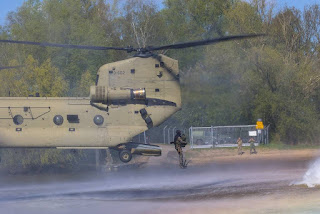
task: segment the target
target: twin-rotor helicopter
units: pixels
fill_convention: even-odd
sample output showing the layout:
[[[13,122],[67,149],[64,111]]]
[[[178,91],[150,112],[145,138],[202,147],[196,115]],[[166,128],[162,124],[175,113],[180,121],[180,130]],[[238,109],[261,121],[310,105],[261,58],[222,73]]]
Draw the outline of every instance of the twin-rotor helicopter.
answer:
[[[5,40],[0,40],[1,43],[11,43],[25,45],[34,45],[38,46],[96,50],[117,50],[137,53],[131,58],[103,65],[97,72],[96,84],[90,87],[90,97],[0,97],[0,147],[5,148],[19,147],[26,148],[88,149],[101,149],[110,148],[118,151],[120,160],[124,162],[130,162],[132,155],[161,156],[161,148],[155,145],[132,142],[133,137],[153,127],[158,126],[175,113],[181,109],[181,90],[180,86],[178,61],[161,54],[156,54],[155,51],[186,48],[213,44],[226,41],[246,39],[261,36],[257,34],[228,36],[218,38],[154,47],[139,48],[127,47],[113,47],[91,46],[60,44],[25,41]],[[11,67],[0,67],[0,69],[8,69]]]

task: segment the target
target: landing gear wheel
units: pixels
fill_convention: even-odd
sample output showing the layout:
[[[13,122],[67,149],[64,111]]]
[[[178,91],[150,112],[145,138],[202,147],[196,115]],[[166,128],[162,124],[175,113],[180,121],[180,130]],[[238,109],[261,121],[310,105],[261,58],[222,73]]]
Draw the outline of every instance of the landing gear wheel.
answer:
[[[122,162],[127,163],[132,159],[132,155],[130,151],[126,150],[123,150],[119,152],[119,157]]]

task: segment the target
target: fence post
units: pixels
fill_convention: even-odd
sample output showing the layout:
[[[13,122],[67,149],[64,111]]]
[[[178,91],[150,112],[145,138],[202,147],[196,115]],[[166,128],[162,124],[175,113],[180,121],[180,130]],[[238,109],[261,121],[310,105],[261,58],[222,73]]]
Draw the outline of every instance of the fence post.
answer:
[[[172,141],[174,141],[174,139],[175,133],[174,135],[176,127],[174,127],[172,131]]]
[[[170,127],[168,127],[167,137],[168,143],[169,145],[170,143]]]
[[[211,136],[212,144],[212,148],[214,148],[214,144],[213,131],[213,126],[211,126]]]
[[[146,139],[146,134],[144,130],[144,144],[147,144]]]
[[[219,129],[219,127],[216,127],[216,139],[218,143],[218,146],[220,144],[219,133],[218,135]]]
[[[193,149],[193,140],[192,129],[192,125],[189,129],[189,139],[191,148]]]
[[[269,126],[271,125],[268,125],[267,128],[267,144],[269,144]]]
[[[163,139],[164,139],[163,143],[165,144],[165,130],[167,126],[167,124],[163,129]]]

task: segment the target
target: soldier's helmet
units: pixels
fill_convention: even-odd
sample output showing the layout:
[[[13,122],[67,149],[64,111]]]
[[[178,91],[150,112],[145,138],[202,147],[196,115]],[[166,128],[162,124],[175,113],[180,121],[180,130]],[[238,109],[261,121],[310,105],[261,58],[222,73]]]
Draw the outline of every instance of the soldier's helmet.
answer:
[[[181,135],[181,131],[180,130],[176,130],[176,134]]]

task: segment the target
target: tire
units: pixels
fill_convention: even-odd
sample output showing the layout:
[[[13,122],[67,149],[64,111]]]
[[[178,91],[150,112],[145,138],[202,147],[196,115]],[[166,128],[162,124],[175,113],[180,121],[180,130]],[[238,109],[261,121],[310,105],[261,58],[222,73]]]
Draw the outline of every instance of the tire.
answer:
[[[127,163],[132,159],[132,155],[130,151],[126,150],[123,150],[119,152],[119,157],[122,162]]]

